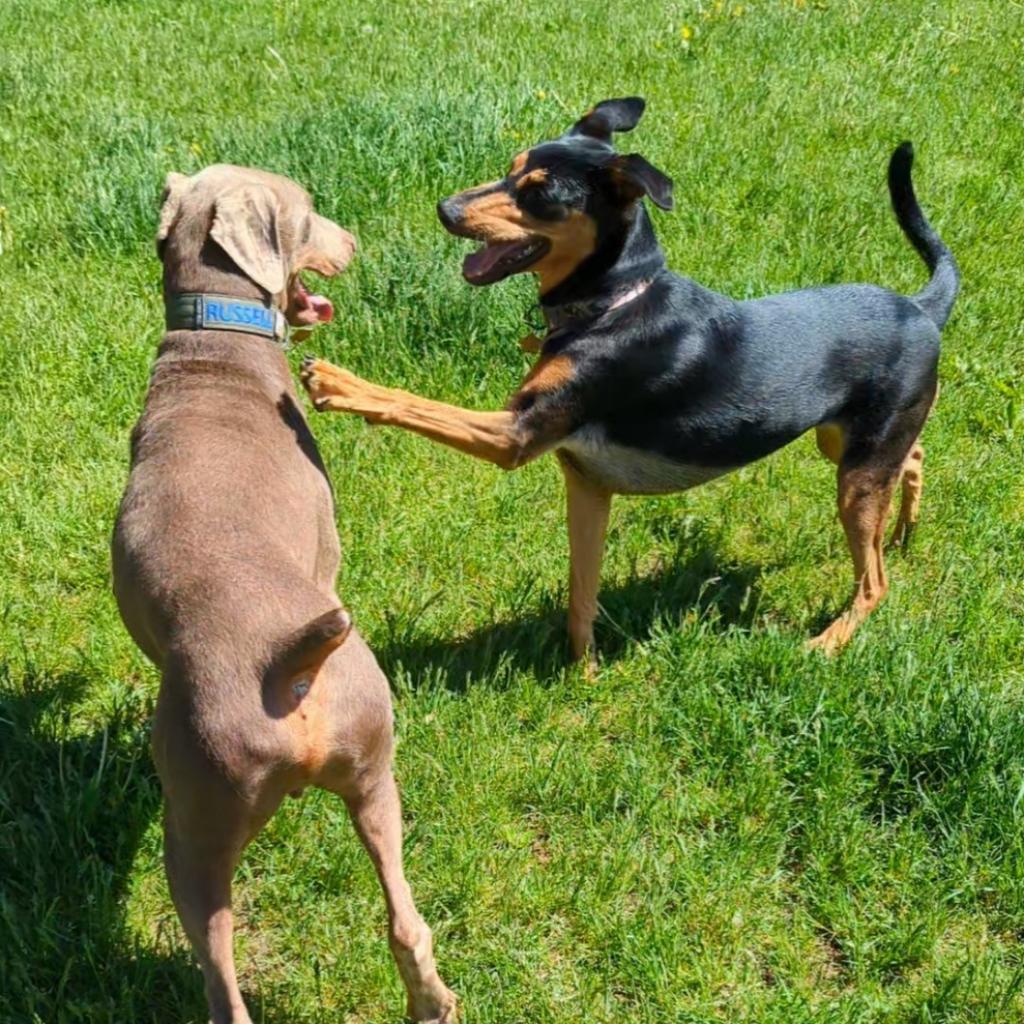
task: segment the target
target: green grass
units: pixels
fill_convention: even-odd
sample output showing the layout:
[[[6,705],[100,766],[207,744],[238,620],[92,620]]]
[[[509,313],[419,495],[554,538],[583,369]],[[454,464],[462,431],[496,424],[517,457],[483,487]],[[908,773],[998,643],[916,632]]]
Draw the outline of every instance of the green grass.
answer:
[[[648,116],[628,143],[676,178],[677,211],[655,219],[672,267],[742,297],[823,281],[868,280],[915,291],[925,275],[889,212],[883,170],[898,140],[916,141],[918,195],[962,263],[965,287],[945,336],[942,397],[928,426],[924,515],[912,555],[891,561],[892,593],[839,660],[804,656],[800,646],[848,597],[849,564],[834,511],[832,471],[808,440],[707,488],[665,499],[619,499],[613,513],[599,633],[607,659],[595,684],[564,668],[565,545],[560,476],[550,458],[510,476],[404,434],[333,416],[312,422],[336,486],[344,562],[338,587],[394,682],[409,880],[435,932],[442,975],[462,996],[469,1024],[752,1021],[758,1024],[1021,1021],[1024,1010],[1024,480],[1023,119],[1024,7],[1016,0],[783,2],[635,4],[380,0],[376,4],[7,0],[0,9],[0,563],[0,1019],[6,1023],[205,1021],[200,981],[171,908],[160,864],[159,795],[145,740],[158,680],[122,630],[110,593],[107,542],[162,317],[153,236],[162,176],[223,159],[293,175],[362,243],[350,273],[327,286],[339,315],[308,347],[373,379],[484,409],[501,403],[527,366],[516,346],[533,293],[525,279],[473,292],[458,274],[463,245],[442,233],[432,209],[439,196],[503,172],[511,153],[559,131],[598,98],[645,94]],[[316,792],[284,808],[246,855],[237,883],[239,967],[256,1022],[397,1022],[403,1001],[386,946],[382,898],[338,800]]]

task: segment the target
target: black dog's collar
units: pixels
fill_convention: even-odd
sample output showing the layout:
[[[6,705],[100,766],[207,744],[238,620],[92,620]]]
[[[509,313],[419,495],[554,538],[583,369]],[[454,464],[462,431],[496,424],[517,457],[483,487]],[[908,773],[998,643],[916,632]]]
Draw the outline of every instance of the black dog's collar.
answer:
[[[651,284],[651,280],[643,280],[620,294],[550,306],[540,304],[549,332],[564,330],[580,324],[596,321],[605,315],[642,295]]]
[[[207,293],[183,293],[165,299],[166,330],[216,330],[255,334],[285,346],[288,338],[288,324],[281,312],[258,301]]]

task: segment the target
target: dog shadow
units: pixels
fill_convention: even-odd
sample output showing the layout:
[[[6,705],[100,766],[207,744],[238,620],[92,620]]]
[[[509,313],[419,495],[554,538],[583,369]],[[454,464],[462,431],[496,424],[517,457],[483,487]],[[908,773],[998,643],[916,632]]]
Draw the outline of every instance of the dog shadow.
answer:
[[[599,616],[595,625],[596,641],[603,664],[619,660],[631,646],[649,639],[656,625],[696,616],[709,622],[713,631],[750,626],[755,620],[759,598],[759,579],[767,566],[723,561],[713,541],[705,537],[670,564],[644,576],[635,571],[625,582],[601,589]],[[566,602],[564,593],[547,592],[539,596],[535,610],[521,618],[489,624],[460,639],[447,640],[395,637],[375,648],[376,657],[390,679],[401,671],[416,685],[426,678],[457,694],[486,678],[498,677],[497,685],[512,672],[528,671],[549,684],[559,679],[570,664],[566,636]]]
[[[125,918],[129,879],[143,836],[160,813],[161,795],[148,749],[148,712],[137,697],[105,714],[99,726],[82,733],[73,725],[72,712],[90,685],[86,674],[29,674],[13,685],[11,667],[0,662],[0,1019],[58,1024],[134,1021],[167,1024],[208,1020],[201,976],[192,958],[157,931],[155,943],[142,945]],[[285,1014],[246,993],[255,1024],[279,1024]]]

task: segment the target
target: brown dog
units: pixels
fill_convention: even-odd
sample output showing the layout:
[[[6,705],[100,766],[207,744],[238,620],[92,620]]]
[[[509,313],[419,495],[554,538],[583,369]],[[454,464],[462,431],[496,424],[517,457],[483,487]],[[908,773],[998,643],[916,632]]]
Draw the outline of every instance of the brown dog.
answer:
[[[240,855],[286,796],[313,784],[341,794],[379,875],[387,902],[390,943],[408,994],[408,1012],[416,1021],[453,1021],[456,1001],[436,973],[430,931],[416,910],[402,870],[400,803],[392,771],[392,716],[388,683],[333,592],[339,556],[331,488],[303,416],[279,341],[289,325],[307,326],[332,317],[330,301],[307,292],[299,273],[306,268],[328,276],[341,272],[354,252],[355,240],[344,230],[314,212],[307,192],[283,177],[237,167],[215,166],[193,177],[169,175],[158,230],[169,324],[154,367],[144,412],[132,436],[132,469],[113,536],[114,588],[123,618],[134,639],[162,672],[151,745],[165,796],[165,864],[173,901],[203,969],[214,1024],[250,1024],[234,972],[230,881]]]

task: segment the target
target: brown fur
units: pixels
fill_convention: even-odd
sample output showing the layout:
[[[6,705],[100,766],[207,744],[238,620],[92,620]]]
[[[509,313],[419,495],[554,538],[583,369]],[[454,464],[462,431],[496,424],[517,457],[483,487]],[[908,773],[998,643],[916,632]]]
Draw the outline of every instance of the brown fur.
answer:
[[[540,359],[527,375],[520,390],[524,392],[534,392],[555,390],[561,387],[569,381],[573,374],[573,362],[567,355],[557,355],[553,357]]]
[[[543,222],[546,230],[535,232],[548,238],[552,244],[550,251],[529,269],[539,275],[539,289],[541,296],[565,280],[583,261],[596,250],[597,226],[593,219],[580,211],[572,211],[566,220],[552,223]]]
[[[569,637],[574,659],[586,659],[587,671],[592,672],[596,662],[593,627],[597,612],[597,599],[604,545],[612,498],[611,492],[593,484],[582,475],[568,453],[557,452],[566,483],[567,518],[570,552]]]
[[[522,190],[528,187],[542,185],[548,180],[548,171],[544,168],[535,168],[535,169],[523,175],[516,180],[515,185],[518,190]]]
[[[886,522],[897,477],[884,468],[869,467],[841,470],[839,477],[839,516],[845,532],[854,567],[855,591],[850,607],[823,632],[809,643],[809,647],[832,653],[846,644],[856,629],[879,604],[888,590],[882,545]]]
[[[529,158],[529,151],[525,150],[515,155],[510,166],[509,174],[513,176],[517,175],[522,172]]]
[[[463,224],[466,231],[489,243],[525,241],[535,237],[546,238],[550,244],[548,252],[528,269],[538,274],[541,295],[555,287],[569,276],[575,268],[595,250],[597,237],[597,226],[593,219],[580,211],[572,211],[564,221],[545,221],[531,216],[519,207],[507,192],[487,192],[475,199],[469,200],[464,207]]]
[[[340,556],[330,486],[300,407],[281,347],[255,335],[210,331],[172,331],[164,335],[152,373],[150,391],[132,439],[132,467],[113,536],[114,588],[127,629],[162,673],[151,744],[165,799],[165,861],[172,898],[204,973],[211,1018],[215,1024],[251,1024],[236,979],[232,946],[231,880],[240,855],[287,794],[315,784],[342,795],[385,887],[392,949],[407,989],[409,1014],[419,1021],[450,1022],[455,1002],[434,969],[430,931],[414,907],[401,867],[400,810],[391,770],[392,722],[389,687],[368,647],[340,613],[334,582]],[[191,290],[272,301],[289,319],[300,310],[299,270],[340,273],[355,247],[350,234],[314,213],[308,195],[294,182],[261,172],[219,165],[191,178],[169,177],[158,235],[167,294]]]
[[[816,428],[816,441],[819,451],[834,464],[838,465],[841,460],[845,444],[842,429],[838,424],[825,424]]]
[[[540,453],[535,442],[522,436],[516,426],[516,416],[511,412],[476,412],[419,397],[403,391],[370,384],[350,372],[320,360],[304,364],[302,379],[318,411],[339,410],[357,413],[372,423],[399,425],[479,458],[489,461],[505,469],[512,469]]]

